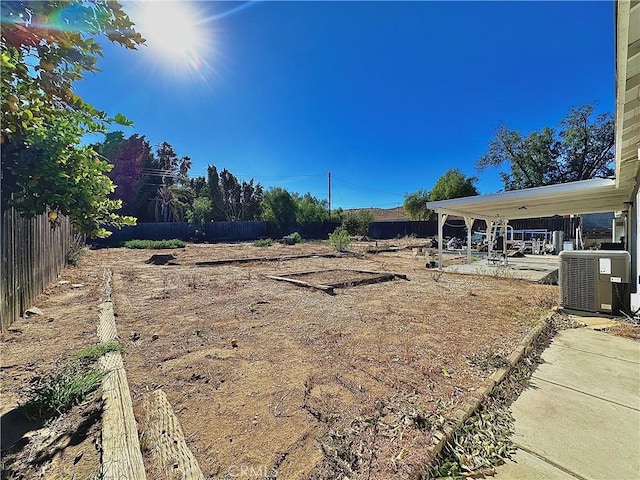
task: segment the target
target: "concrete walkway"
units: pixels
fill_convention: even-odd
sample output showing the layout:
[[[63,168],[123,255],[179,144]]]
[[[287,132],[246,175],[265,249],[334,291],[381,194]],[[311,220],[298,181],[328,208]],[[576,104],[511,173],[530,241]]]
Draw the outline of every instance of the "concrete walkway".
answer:
[[[497,480],[568,479],[600,479],[625,480],[640,479],[640,342],[582,328],[562,331],[554,339],[551,346],[541,355],[544,361],[533,374],[529,386],[513,404],[512,409],[515,420],[515,432],[513,439],[519,448],[514,461],[497,468]]]

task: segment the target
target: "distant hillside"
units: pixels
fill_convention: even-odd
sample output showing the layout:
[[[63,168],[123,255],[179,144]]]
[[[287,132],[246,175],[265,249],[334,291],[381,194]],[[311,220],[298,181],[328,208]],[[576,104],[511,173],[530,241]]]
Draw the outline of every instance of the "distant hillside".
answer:
[[[368,210],[372,213],[374,217],[374,221],[405,221],[410,219],[406,216],[402,207],[394,207],[396,208],[384,209],[377,208],[355,209],[345,210],[345,213],[353,212],[354,213],[363,210]]]

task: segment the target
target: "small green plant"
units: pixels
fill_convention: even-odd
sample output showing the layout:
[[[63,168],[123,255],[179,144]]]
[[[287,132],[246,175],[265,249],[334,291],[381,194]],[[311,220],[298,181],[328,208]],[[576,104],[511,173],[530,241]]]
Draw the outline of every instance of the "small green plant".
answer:
[[[106,353],[114,351],[122,352],[123,348],[123,344],[119,342],[106,342],[87,347],[75,354],[73,358],[78,360],[85,359],[92,360],[96,360]]]
[[[352,239],[350,235],[347,230],[346,230],[341,227],[339,227],[329,236],[328,243],[341,252],[345,251],[348,245],[351,243]]]
[[[67,363],[57,370],[38,379],[31,387],[28,401],[20,408],[28,418],[39,419],[60,415],[75,405],[80,403],[90,394],[99,388],[107,372],[103,370],[88,366],[86,362],[78,361]]]
[[[84,236],[80,234],[75,234],[70,237],[69,247],[66,256],[66,264],[76,266],[82,256],[86,250],[85,241]]]
[[[126,248],[135,249],[168,249],[183,248],[187,245],[185,242],[178,239],[171,239],[169,240],[130,240],[125,242],[124,245]]]
[[[273,244],[273,240],[269,238],[265,239],[259,239],[254,241],[253,245],[257,247],[268,247],[272,245]]]
[[[295,232],[290,235],[289,236],[293,239],[295,243],[303,243],[303,239],[301,235],[297,232]]]
[[[24,414],[31,419],[44,419],[60,415],[82,402],[92,393],[100,387],[104,378],[108,372],[96,366],[96,360],[106,353],[114,351],[122,351],[123,345],[119,342],[106,342],[84,348],[66,360],[54,371],[34,379],[29,388],[28,401],[20,407]]]

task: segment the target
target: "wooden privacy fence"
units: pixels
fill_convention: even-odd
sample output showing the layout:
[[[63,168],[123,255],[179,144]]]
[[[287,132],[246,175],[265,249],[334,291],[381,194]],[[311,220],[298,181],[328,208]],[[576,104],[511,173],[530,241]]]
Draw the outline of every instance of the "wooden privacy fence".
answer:
[[[252,240],[267,236],[267,222],[261,221],[237,221],[233,222],[211,222],[198,226],[183,222],[168,222],[140,223],[132,227],[124,227],[120,230],[112,230],[112,234],[104,243],[111,244],[135,239],[156,240],[172,239],[191,240],[196,238],[196,231],[204,233],[207,241],[225,241]],[[99,240],[94,243],[101,243]]]
[[[111,244],[134,239],[159,240],[176,238],[187,241],[199,239],[210,242],[231,241],[249,241],[268,237],[275,238],[284,233],[298,232],[306,239],[325,239],[341,224],[336,222],[322,222],[289,226],[285,232],[277,232],[275,226],[263,221],[236,221],[234,222],[210,222],[198,227],[187,223],[170,222],[164,223],[140,223],[133,227],[125,227],[121,230],[115,230],[104,243]],[[369,237],[376,239],[389,239],[412,235],[421,238],[437,236],[437,220],[419,221],[410,221],[381,221],[372,223],[369,230]],[[538,218],[522,220],[511,220],[510,225],[515,229],[532,229],[563,230],[566,238],[573,238],[575,231],[575,219],[555,217],[553,218]],[[443,231],[445,237],[464,237],[466,227],[463,219],[449,218],[445,223]],[[474,231],[487,228],[484,221],[478,220],[474,223]],[[204,237],[196,236],[196,230],[203,233]]]
[[[0,277],[0,316],[2,332],[30,307],[36,296],[41,293],[48,282],[56,278],[65,262],[72,231],[68,218],[60,216],[60,225],[53,230],[45,214],[29,219],[23,217],[12,208],[2,209],[0,223],[0,248],[1,254]]]

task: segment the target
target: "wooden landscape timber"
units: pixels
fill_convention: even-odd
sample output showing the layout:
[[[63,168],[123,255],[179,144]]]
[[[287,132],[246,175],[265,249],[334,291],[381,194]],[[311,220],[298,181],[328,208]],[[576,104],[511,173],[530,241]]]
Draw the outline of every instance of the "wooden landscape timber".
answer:
[[[146,475],[139,443],[137,427],[133,412],[131,396],[122,357],[119,351],[105,353],[100,359],[100,364],[103,369],[108,372],[103,382],[103,398],[105,403],[104,408],[102,430],[102,475],[105,480],[117,480],[123,478],[132,478],[144,480]],[[107,271],[104,279],[103,288],[105,299],[99,306],[99,315],[98,336],[101,343],[117,341],[117,334],[111,294],[111,272]]]
[[[154,465],[154,473],[167,480],[175,478],[194,480],[204,480],[205,478],[194,455],[188,447],[180,424],[163,390],[156,390],[143,395],[145,445],[148,443]]]
[[[267,278],[278,281],[282,281],[291,283],[295,285],[310,288],[318,289],[330,294],[334,294],[334,289],[339,288],[344,288],[358,285],[362,285],[390,281],[397,278],[408,280],[407,275],[393,272],[379,272],[359,270],[339,270],[342,272],[348,272],[356,274],[364,274],[373,276],[366,278],[358,278],[322,284],[317,284],[293,278],[292,277],[325,273],[336,271],[334,268],[329,270],[320,270],[295,273],[284,275],[267,275]]]
[[[266,262],[269,261],[284,261],[309,258],[335,258],[344,256],[336,253],[310,253],[312,254],[294,255],[290,255],[275,257],[251,257],[232,259],[223,259],[207,261],[196,261],[194,266],[213,266],[234,263]]]
[[[303,281],[281,276],[268,275],[267,278],[278,281],[282,281],[294,284],[294,285],[321,290],[329,294],[334,294],[334,287],[330,286],[331,285],[312,284],[308,282]]]

